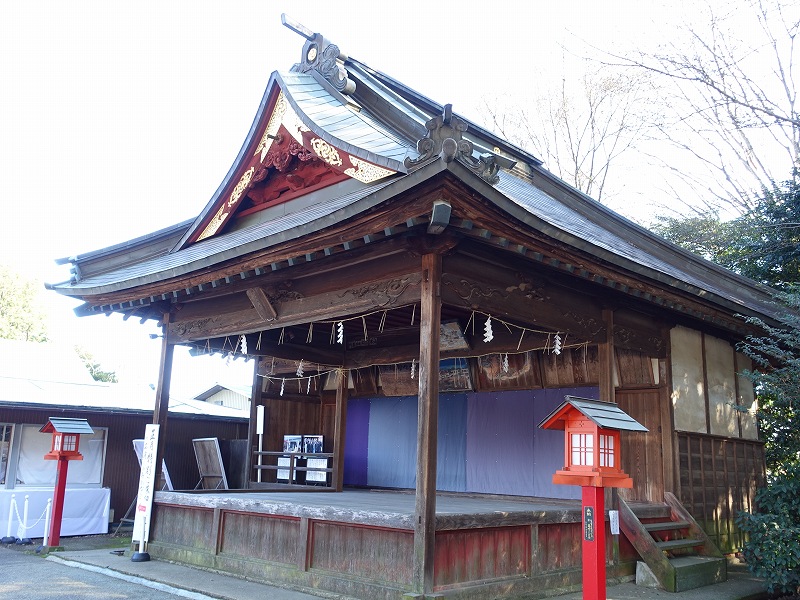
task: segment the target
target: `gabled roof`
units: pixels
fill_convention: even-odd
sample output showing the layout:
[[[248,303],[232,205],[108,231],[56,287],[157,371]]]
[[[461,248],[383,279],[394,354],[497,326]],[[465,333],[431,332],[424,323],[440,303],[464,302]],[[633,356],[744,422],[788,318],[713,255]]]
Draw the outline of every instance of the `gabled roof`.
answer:
[[[479,126],[451,114],[449,105],[444,107],[357,60],[340,56],[338,49],[317,34],[305,34],[304,61],[290,71],[273,73],[250,131],[226,178],[195,220],[143,238],[71,259],[76,275],[71,281],[49,286],[60,293],[86,299],[78,314],[139,310],[166,300],[172,301],[243,279],[326,256],[337,248],[303,249],[301,241],[388,205],[417,186],[451,179],[527,230],[626,274],[619,281],[599,279],[580,265],[564,263],[518,244],[512,248],[490,230],[481,230],[480,240],[569,272],[632,295],[625,280],[629,275],[716,305],[728,313],[769,317],[776,313],[771,290],[739,276],[667,242],[579,192],[544,169],[538,159]],[[275,199],[251,198],[257,188],[285,176],[291,189],[293,173],[302,181],[309,163],[313,159],[338,175],[320,183],[308,184]],[[412,217],[357,236],[363,244],[401,233],[419,222]],[[237,262],[254,253],[266,253],[280,247],[281,259],[236,271]],[[449,228],[474,237],[477,225],[470,219],[453,218]],[[198,281],[198,273],[209,273],[223,265],[230,265],[223,278]],[[281,172],[282,160],[294,160],[293,172]],[[165,293],[161,288],[172,280],[177,283]],[[135,292],[157,288],[160,295]],[[338,241],[345,250],[353,240]],[[674,303],[672,311],[686,308]]]
[[[86,419],[61,417],[50,417],[48,421],[40,430],[40,432],[47,433],[55,432],[60,433],[92,434],[94,432]]]
[[[564,402],[549,415],[539,424],[539,428],[565,430],[565,419],[568,413],[573,409],[579,412],[599,427],[604,429],[639,432],[648,432],[647,428],[642,425],[619,408],[616,403],[593,400],[567,395]]]
[[[210,398],[223,391],[229,391],[239,395],[249,400],[252,392],[251,388],[246,386],[232,386],[216,383],[216,384],[196,395],[195,395],[193,399],[199,401],[206,401]]]

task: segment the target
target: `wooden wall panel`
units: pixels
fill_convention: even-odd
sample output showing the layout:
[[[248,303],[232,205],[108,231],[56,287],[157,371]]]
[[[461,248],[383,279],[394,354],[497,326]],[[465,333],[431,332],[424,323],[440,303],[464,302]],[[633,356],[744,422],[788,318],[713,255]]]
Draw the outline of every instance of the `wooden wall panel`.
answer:
[[[632,387],[655,386],[655,377],[653,371],[653,362],[650,357],[639,352],[615,347],[615,355],[620,387]]]
[[[264,449],[268,451],[281,451],[283,447],[283,435],[310,435],[320,433],[320,402],[318,398],[314,401],[297,400],[286,398],[269,398],[264,400],[265,406],[265,432]]]
[[[582,527],[581,523],[572,523],[568,524],[557,523],[553,524],[539,525],[539,553],[538,562],[542,572],[581,567]]]
[[[541,370],[539,364],[540,357],[538,352],[523,352],[518,354],[508,353],[508,370],[503,370],[503,354],[491,354],[475,359],[476,383],[476,389],[483,391],[510,390],[525,390],[541,388]]]
[[[222,516],[220,553],[296,565],[298,558],[297,553],[300,534],[300,519],[296,518],[232,512],[225,511]]]
[[[647,433],[621,432],[621,468],[633,478],[634,487],[624,492],[626,499],[639,501],[664,502],[664,478],[665,458],[662,453],[661,412],[659,405],[660,389],[650,390],[616,390],[616,399],[620,408],[648,429]]]
[[[335,424],[336,406],[335,401],[333,403],[325,402],[321,405],[321,421],[319,429],[323,436],[323,451],[327,453],[334,453],[334,440]]]
[[[734,520],[737,512],[753,510],[756,489],[765,485],[766,479],[763,444],[756,441],[724,438],[708,435],[678,432],[678,449],[681,502],[724,553],[740,550],[743,540],[743,535],[736,526]]]
[[[459,583],[528,575],[531,553],[531,539],[530,526],[492,528],[443,531],[436,532],[435,569],[435,587],[440,588]]]
[[[563,350],[560,355],[547,351],[541,351],[537,352],[542,371],[543,388],[563,387],[574,387],[597,384],[599,380],[598,369],[599,368],[597,346],[581,346],[576,348],[568,348]]]
[[[315,521],[311,524],[312,530],[312,547],[310,569],[317,569],[403,585],[410,585],[412,576],[413,536],[412,531]]]
[[[210,509],[203,509],[192,507],[181,507],[166,505],[156,505],[153,512],[153,529],[151,535],[151,540],[167,544],[191,548],[202,551],[215,552],[215,541],[210,534],[213,529],[214,510]]]

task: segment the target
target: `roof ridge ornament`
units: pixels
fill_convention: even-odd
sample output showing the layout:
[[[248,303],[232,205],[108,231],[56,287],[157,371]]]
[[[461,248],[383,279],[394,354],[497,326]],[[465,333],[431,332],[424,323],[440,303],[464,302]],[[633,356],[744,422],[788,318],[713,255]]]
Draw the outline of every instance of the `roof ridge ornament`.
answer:
[[[457,160],[477,175],[492,185],[496,185],[499,181],[498,173],[501,167],[510,169],[515,163],[503,157],[490,153],[485,153],[476,158],[472,156],[474,149],[472,142],[463,138],[463,134],[468,128],[468,122],[452,113],[452,104],[446,104],[443,109],[443,113],[426,122],[427,135],[417,141],[417,149],[420,154],[415,160],[409,157],[405,158],[405,166],[409,169],[421,166],[435,157],[440,157],[447,163]]]
[[[318,71],[335,89],[343,94],[351,94],[355,91],[356,83],[348,78],[348,73],[343,65],[347,57],[337,45],[324,38],[321,34],[313,32],[303,25],[293,20],[283,13],[281,17],[282,24],[306,39],[302,51],[301,62],[292,66],[291,71],[295,72],[304,73],[311,71]]]

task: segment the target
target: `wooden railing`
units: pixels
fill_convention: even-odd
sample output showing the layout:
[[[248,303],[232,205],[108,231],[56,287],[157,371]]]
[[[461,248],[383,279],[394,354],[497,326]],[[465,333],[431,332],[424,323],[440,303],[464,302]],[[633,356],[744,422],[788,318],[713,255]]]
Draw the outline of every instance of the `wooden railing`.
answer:
[[[329,479],[333,469],[329,466],[308,466],[308,460],[324,460],[326,465],[331,464],[334,455],[330,453],[308,453],[264,451],[254,451],[253,469],[262,472],[275,472],[277,482],[286,485],[313,485],[330,487]],[[316,476],[309,480],[307,475],[321,472],[324,475],[320,478]],[[280,459],[289,459],[284,462]]]

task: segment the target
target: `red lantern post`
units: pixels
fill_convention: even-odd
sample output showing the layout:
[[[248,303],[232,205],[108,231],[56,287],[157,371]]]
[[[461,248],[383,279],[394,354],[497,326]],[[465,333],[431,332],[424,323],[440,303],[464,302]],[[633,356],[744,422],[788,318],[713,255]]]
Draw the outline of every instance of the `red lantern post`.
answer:
[[[60,545],[60,535],[69,460],[84,460],[79,451],[80,435],[86,433],[90,434],[94,432],[86,419],[51,417],[48,422],[41,428],[39,432],[52,434],[51,450],[44,456],[44,460],[57,460],[56,477],[48,543],[48,547],[56,547]]]
[[[539,428],[565,430],[565,467],[553,475],[554,484],[582,485],[583,540],[582,545],[583,579],[583,599],[588,600],[606,600],[606,580],[604,498],[604,487],[632,488],[633,480],[621,470],[620,452],[620,430],[647,432],[646,428],[626,414],[613,403],[567,396],[565,402],[539,424]]]

